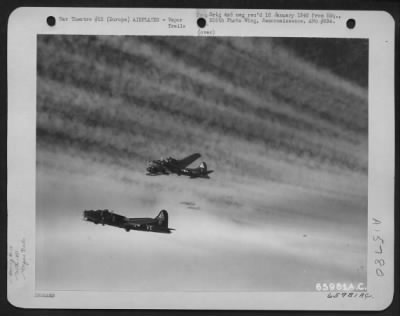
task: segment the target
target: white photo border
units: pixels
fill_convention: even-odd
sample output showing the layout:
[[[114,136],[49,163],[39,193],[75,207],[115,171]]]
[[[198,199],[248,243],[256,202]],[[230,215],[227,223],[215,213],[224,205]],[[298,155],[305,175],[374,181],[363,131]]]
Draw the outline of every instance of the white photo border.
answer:
[[[212,25],[213,35],[199,34],[200,30],[196,23],[198,17],[207,16],[208,9],[204,9],[74,8],[25,8],[15,9],[9,18],[8,29],[8,217],[8,272],[11,264],[12,250],[19,249],[25,257],[19,264],[22,271],[18,280],[8,274],[8,301],[17,307],[38,308],[187,309],[292,310],[383,310],[391,304],[394,291],[394,142],[394,37],[395,23],[391,15],[383,11],[328,11],[340,16],[340,22],[320,25],[270,23],[267,27],[256,24],[241,25],[220,23]],[[328,298],[326,292],[122,292],[56,291],[49,293],[35,291],[35,209],[36,191],[35,187],[36,161],[36,58],[38,34],[137,35],[212,36],[359,38],[369,39],[368,138],[369,145],[368,170],[368,293],[372,296],[368,299],[358,299],[346,297]],[[56,27],[49,27],[46,23],[47,16],[125,16],[128,10],[136,15],[181,18],[185,28],[168,29],[165,23],[153,23],[150,27],[144,23],[132,24],[128,27],[121,23],[106,24],[62,22],[58,20]],[[254,10],[229,9],[229,11],[251,12],[256,11],[278,11],[296,13],[300,10]],[[345,21],[350,18],[356,19],[357,27],[351,30],[346,27]],[[305,12],[319,12],[314,10],[301,10]],[[211,10],[224,12],[224,8]]]

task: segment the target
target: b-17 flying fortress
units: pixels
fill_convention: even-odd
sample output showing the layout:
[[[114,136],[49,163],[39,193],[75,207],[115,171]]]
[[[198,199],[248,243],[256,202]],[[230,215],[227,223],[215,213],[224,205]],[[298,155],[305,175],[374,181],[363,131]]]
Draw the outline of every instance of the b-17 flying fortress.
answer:
[[[111,212],[108,210],[86,210],[83,212],[84,220],[92,222],[96,224],[109,225],[125,229],[128,232],[132,230],[144,231],[162,233],[170,233],[174,229],[168,227],[168,214],[166,210],[161,210],[159,214],[154,218],[130,218]],[[154,160],[150,162],[147,168],[147,175],[155,176],[158,175],[168,175],[173,173],[179,175],[185,175],[191,178],[205,178],[210,179],[209,174],[213,172],[213,170],[207,170],[207,166],[205,162],[202,162],[198,168],[188,168],[188,166],[202,156],[196,153],[180,160],[170,157],[166,159]]]
[[[83,214],[84,216],[84,220],[92,222],[96,224],[108,225],[117,227],[125,229],[128,233],[131,229],[132,230],[144,231],[162,233],[170,233],[174,229],[168,227],[168,214],[166,210],[161,210],[159,214],[154,218],[128,218],[124,216],[116,214],[107,210],[85,210]]]
[[[170,157],[166,159],[154,160],[150,162],[147,168],[147,175],[153,176],[160,175],[168,175],[173,173],[179,175],[185,175],[191,178],[209,178],[209,174],[213,172],[213,170],[207,170],[207,166],[205,162],[203,162],[196,168],[188,168],[188,166],[196,160],[202,156],[198,152],[180,160]]]

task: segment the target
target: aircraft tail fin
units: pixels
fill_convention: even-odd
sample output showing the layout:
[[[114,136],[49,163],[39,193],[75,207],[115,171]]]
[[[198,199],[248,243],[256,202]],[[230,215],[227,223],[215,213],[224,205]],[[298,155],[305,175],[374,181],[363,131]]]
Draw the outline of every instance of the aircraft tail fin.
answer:
[[[181,168],[185,168],[201,156],[199,153],[195,153],[183,159],[179,160],[179,165]]]
[[[208,170],[207,168],[207,164],[205,162],[201,162],[201,163],[197,169],[196,167],[197,172],[190,177],[193,178],[201,177],[205,178],[209,178],[209,176],[208,175],[214,171],[212,170]]]
[[[207,166],[205,162],[201,162],[200,167],[199,165],[200,170],[204,173],[207,173]]]
[[[158,215],[157,215],[155,219],[158,221],[158,225],[164,227],[168,228],[168,212],[165,210],[161,210]]]

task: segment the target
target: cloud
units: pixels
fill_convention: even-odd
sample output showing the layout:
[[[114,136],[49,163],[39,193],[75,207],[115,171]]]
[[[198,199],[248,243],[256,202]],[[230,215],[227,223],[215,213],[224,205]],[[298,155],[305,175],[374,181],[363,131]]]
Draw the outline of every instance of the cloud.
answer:
[[[367,99],[365,90],[301,59],[267,39],[126,37],[46,36],[38,38],[37,123],[37,279],[39,288],[143,290],[239,290],[312,290],[315,282],[327,279],[356,280],[365,278],[366,243],[367,207]],[[81,220],[83,209],[110,209],[127,217],[154,217],[160,209],[167,209],[170,215],[170,225],[177,230],[171,235],[126,232],[117,228],[92,225]],[[146,177],[145,173],[146,161],[164,156],[182,157],[199,151],[210,168],[215,170],[210,179],[191,179],[182,176]]]

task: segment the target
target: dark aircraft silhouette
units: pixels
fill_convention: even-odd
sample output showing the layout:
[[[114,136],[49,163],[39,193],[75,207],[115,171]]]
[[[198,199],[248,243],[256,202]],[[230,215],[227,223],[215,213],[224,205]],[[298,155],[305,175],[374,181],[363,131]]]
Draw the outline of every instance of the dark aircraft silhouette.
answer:
[[[212,170],[207,170],[207,166],[203,161],[198,168],[186,168],[202,155],[195,153],[183,159],[179,160],[170,157],[166,159],[156,160],[151,161],[146,169],[148,173],[146,174],[151,176],[160,175],[168,175],[172,173],[179,175],[186,175],[192,178],[196,178],[200,177],[205,178],[209,178],[209,174],[213,172]]]
[[[154,218],[128,218],[124,216],[116,214],[107,210],[85,210],[83,214],[84,216],[84,220],[92,222],[96,224],[108,225],[117,227],[125,229],[128,233],[131,229],[133,230],[146,231],[150,232],[165,233],[170,233],[174,228],[168,228],[168,214],[166,210],[161,210],[159,214]]]
[[[181,170],[181,174],[189,176],[191,178],[199,178],[197,177],[205,178],[209,178],[209,174],[213,172],[213,170],[207,170],[207,166],[205,162],[202,162],[199,167],[195,168],[185,168]]]

